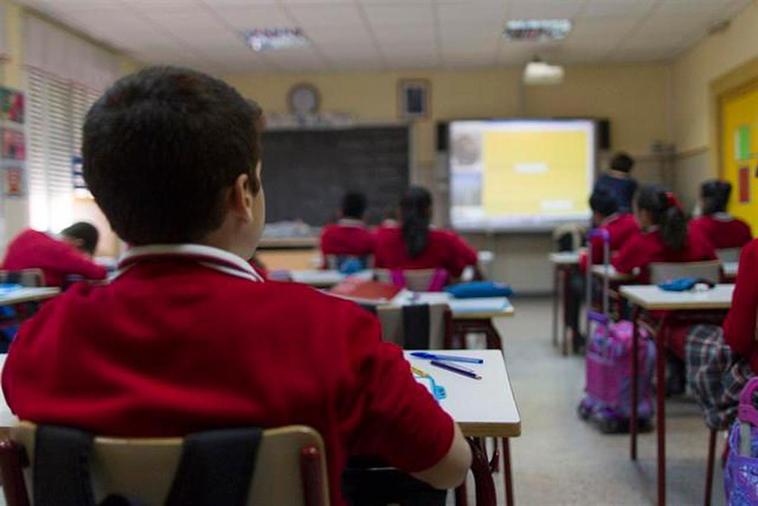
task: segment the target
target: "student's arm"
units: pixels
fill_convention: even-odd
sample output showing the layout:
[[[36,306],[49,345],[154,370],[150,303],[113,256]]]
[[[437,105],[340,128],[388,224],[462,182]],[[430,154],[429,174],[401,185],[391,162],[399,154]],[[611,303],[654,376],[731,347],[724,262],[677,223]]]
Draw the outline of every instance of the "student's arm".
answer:
[[[107,270],[102,266],[95,263],[77,250],[72,246],[61,241],[53,240],[38,252],[39,268],[60,273],[64,276],[69,275],[78,275],[90,280],[101,280],[107,278]]]
[[[726,343],[736,352],[746,358],[750,356],[755,346],[756,329],[758,306],[758,241],[754,241],[746,247],[741,255],[732,304],[724,325],[724,334]]]
[[[448,264],[444,267],[455,277],[460,277],[465,268],[471,266],[478,268],[478,252],[472,247],[460,236],[452,232],[446,232],[448,239],[448,247],[451,253]]]
[[[352,435],[349,447],[351,454],[375,456],[437,488],[453,488],[462,483],[470,466],[471,457],[470,450],[455,423],[428,391],[413,378],[409,364],[398,347],[392,344],[381,342],[379,324],[376,318],[356,308],[353,312],[348,338],[344,341],[348,358],[343,390],[346,394],[341,403],[341,420],[352,427],[348,430]]]

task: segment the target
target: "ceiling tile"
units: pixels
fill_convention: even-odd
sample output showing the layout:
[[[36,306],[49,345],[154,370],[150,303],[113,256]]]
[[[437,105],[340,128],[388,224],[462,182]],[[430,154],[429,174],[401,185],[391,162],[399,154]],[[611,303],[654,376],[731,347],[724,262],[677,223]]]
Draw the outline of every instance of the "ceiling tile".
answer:
[[[216,14],[226,23],[234,29],[239,30],[245,30],[259,28],[290,27],[293,23],[281,7],[274,5],[268,6],[246,7],[225,7],[215,9]]]
[[[584,0],[511,0],[508,4],[507,15],[509,19],[556,18],[572,18],[580,13],[584,4]]]

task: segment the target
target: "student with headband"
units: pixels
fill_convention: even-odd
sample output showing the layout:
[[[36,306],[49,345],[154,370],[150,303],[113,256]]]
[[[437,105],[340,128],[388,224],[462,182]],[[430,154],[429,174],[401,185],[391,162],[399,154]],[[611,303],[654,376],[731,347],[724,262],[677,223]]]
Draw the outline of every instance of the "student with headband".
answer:
[[[690,221],[690,230],[699,233],[708,238],[716,249],[724,249],[741,248],[752,240],[752,234],[750,226],[742,220],[734,218],[727,212],[732,186],[729,182],[717,180],[708,180],[701,185],[700,202],[703,215]]]
[[[710,241],[696,230],[689,231],[687,219],[676,196],[656,185],[643,185],[636,198],[636,215],[642,231],[627,241],[612,259],[612,265],[621,273],[631,274],[640,268],[639,281],[649,282],[648,268],[651,263],[662,262],[689,262],[715,260],[716,256],[714,248]]]

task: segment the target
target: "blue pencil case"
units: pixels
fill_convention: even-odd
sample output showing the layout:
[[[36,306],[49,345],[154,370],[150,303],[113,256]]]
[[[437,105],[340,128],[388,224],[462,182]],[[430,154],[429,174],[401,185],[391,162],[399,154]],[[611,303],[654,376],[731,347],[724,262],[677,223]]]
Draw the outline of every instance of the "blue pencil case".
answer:
[[[697,284],[707,285],[709,288],[713,288],[716,284],[711,281],[703,278],[685,277],[687,278],[681,278],[668,281],[658,284],[659,288],[665,291],[676,292],[681,292],[693,290]]]
[[[514,294],[511,287],[507,284],[489,281],[477,281],[457,284],[447,287],[446,290],[452,297],[459,299],[496,297],[508,297]]]

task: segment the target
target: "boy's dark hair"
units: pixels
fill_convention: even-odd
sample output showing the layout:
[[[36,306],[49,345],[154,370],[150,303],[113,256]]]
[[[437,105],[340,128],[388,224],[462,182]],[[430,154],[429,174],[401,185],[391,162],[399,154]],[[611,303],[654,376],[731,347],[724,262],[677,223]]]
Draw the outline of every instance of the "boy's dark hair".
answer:
[[[726,212],[731,194],[732,190],[732,186],[729,182],[718,180],[708,180],[701,185],[701,196],[703,203],[703,215],[711,215],[717,213]]]
[[[665,245],[675,251],[683,250],[687,244],[688,222],[686,216],[672,193],[668,192],[658,185],[649,184],[642,186],[637,197],[637,205],[638,209],[650,212],[653,222],[660,227],[661,236]]]
[[[402,225],[402,232],[407,252],[411,258],[416,258],[427,248],[432,215],[432,196],[430,192],[424,188],[419,186],[411,186],[403,196],[401,200],[400,206]]]
[[[77,222],[62,230],[61,235],[69,238],[76,239],[81,241],[80,249],[86,252],[90,255],[94,255],[99,241],[99,232],[97,228],[91,224],[86,222]]]
[[[363,219],[367,206],[367,200],[365,195],[360,192],[349,192],[344,195],[342,202],[342,216],[346,218]]]
[[[626,153],[620,152],[614,155],[611,161],[610,166],[612,170],[624,173],[630,173],[635,165],[635,160],[630,156]]]
[[[605,217],[610,216],[618,212],[619,204],[614,192],[603,186],[595,188],[592,194],[589,201],[592,211],[596,212]]]
[[[261,108],[246,100],[233,88],[222,81],[192,70],[173,67],[151,67],[119,80],[93,105],[86,118],[83,135],[83,170],[85,181],[116,233],[126,242],[135,244],[196,242],[221,225],[224,215],[225,192],[241,174],[249,174],[252,192],[257,193],[261,187],[254,171],[260,159]]]

